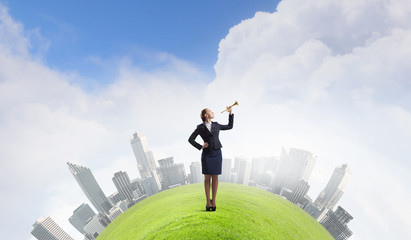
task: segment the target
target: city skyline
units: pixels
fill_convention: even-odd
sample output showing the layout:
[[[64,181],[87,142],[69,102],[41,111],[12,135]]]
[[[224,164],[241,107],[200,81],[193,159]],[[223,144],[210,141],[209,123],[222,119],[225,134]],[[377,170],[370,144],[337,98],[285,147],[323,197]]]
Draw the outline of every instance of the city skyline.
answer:
[[[307,194],[310,188],[308,182],[317,158],[312,152],[291,147],[288,152],[282,148],[280,157],[258,157],[251,160],[243,157],[235,157],[233,166],[231,159],[224,159],[224,177],[219,181],[241,184],[261,188],[285,198],[308,213],[325,227],[338,240],[346,240],[353,234],[346,224],[354,218],[339,206],[335,212],[333,212],[334,207],[341,198],[351,173],[346,163],[336,167],[327,185],[314,202]],[[68,167],[82,191],[89,201],[99,213],[95,214],[88,204],[83,203],[73,211],[73,215],[67,219],[80,233],[84,235],[84,240],[94,240],[108,225],[129,208],[140,201],[163,190],[200,182],[201,164],[197,161],[190,164],[190,173],[186,176],[184,164],[175,164],[173,157],[169,157],[157,160],[159,167],[154,162],[153,153],[149,150],[147,138],[143,135],[135,133],[130,141],[137,163],[137,169],[144,177],[138,178],[131,181],[127,173],[123,171],[115,172],[112,180],[117,190],[108,197],[104,194],[89,168],[76,164],[67,162]],[[72,238],[58,226],[52,219],[48,216],[45,220],[41,218],[33,225],[32,235],[39,240],[68,240]],[[158,176],[160,189],[154,176]]]

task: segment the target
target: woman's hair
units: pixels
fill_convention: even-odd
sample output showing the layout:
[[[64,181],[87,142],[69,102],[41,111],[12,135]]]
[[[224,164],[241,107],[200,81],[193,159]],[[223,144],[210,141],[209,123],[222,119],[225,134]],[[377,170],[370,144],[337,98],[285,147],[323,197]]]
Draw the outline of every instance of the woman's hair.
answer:
[[[207,108],[206,108],[201,111],[201,115],[200,116],[204,123],[206,120],[205,115],[207,112]]]

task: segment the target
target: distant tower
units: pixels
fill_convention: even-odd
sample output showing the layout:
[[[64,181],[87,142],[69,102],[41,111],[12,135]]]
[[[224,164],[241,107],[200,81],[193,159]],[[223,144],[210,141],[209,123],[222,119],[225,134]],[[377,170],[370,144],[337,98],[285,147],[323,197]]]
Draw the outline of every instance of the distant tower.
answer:
[[[130,141],[131,145],[137,161],[137,165],[140,175],[142,179],[146,178],[150,178],[153,177],[160,191],[161,189],[161,184],[158,175],[156,171],[156,164],[152,153],[149,149],[148,144],[146,137],[137,133],[133,133],[133,137]]]
[[[316,161],[316,157],[310,152],[303,150],[294,148],[290,148],[289,155],[292,160],[292,164],[287,178],[285,183],[285,187],[286,187],[293,191],[297,186],[300,181],[308,182]]]
[[[69,222],[80,232],[83,234],[87,234],[86,233],[83,228],[86,226],[88,220],[96,215],[95,213],[88,204],[84,203],[83,204],[73,211],[73,215],[69,218]]]
[[[320,221],[320,222],[336,240],[345,240],[347,239],[353,234],[351,230],[347,227],[348,222],[352,220],[353,218],[349,213],[342,208],[343,207],[338,206],[337,210],[334,212],[331,210],[327,212],[324,219]]]
[[[249,184],[251,173],[251,164],[248,160],[244,158],[236,158],[236,162],[237,160],[238,159],[238,174],[237,183],[247,185]]]
[[[275,176],[272,180],[271,185],[272,191],[277,194],[280,194],[283,188],[289,189],[286,191],[293,191],[301,181],[308,182],[310,176],[312,172],[314,165],[316,161],[316,157],[311,153],[307,151],[294,148],[291,148],[288,154],[283,147],[281,154],[279,167],[276,172]]]
[[[231,175],[232,163],[232,159],[230,159],[224,158],[222,162],[222,173],[220,177],[219,176],[219,181],[224,182],[230,182]]]
[[[343,191],[348,181],[351,177],[351,172],[346,163],[342,165],[337,167],[336,167],[328,183],[323,191],[319,195],[315,201],[315,205],[319,208],[319,210],[323,212],[333,208],[337,203],[343,195]]]
[[[201,163],[199,162],[192,162],[190,166],[190,182],[193,183],[199,183],[203,182],[202,169]]]
[[[91,171],[89,168],[71,163],[67,162],[69,169],[85,194],[98,212],[103,213],[108,213],[112,206],[111,202],[109,200],[104,193],[98,184]]]
[[[290,171],[290,169],[292,161],[290,157],[284,148],[282,148],[279,165],[273,179],[272,180],[270,184],[270,185],[272,192],[276,194],[280,194],[283,187],[284,187],[285,181]]]
[[[120,193],[131,202],[133,201],[133,195],[132,191],[131,184],[128,174],[125,172],[120,171],[116,173],[115,173],[113,178],[112,179],[119,193]]]
[[[40,218],[37,222],[33,224],[34,229],[32,230],[31,234],[39,240],[75,240],[70,236],[58,225],[49,217],[46,218]]]
[[[160,167],[159,166],[159,171],[162,181],[162,185],[163,189],[166,189],[175,186],[180,185],[184,185],[185,183],[185,178],[186,178],[184,166],[182,163],[178,164],[174,163],[173,157],[168,157],[170,158],[166,158],[158,160]]]

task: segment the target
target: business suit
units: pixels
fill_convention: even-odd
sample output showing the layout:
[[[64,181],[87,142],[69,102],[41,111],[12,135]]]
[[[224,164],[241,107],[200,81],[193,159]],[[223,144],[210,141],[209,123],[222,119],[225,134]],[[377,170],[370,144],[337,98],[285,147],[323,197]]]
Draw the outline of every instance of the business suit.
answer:
[[[194,131],[190,136],[188,140],[193,146],[201,151],[202,145],[195,141],[195,140],[199,134],[203,141],[208,143],[208,147],[203,149],[201,161],[202,165],[202,173],[209,175],[217,175],[221,174],[222,156],[221,151],[222,145],[219,139],[219,134],[220,130],[228,130],[233,128],[234,114],[229,114],[229,121],[227,125],[222,125],[217,122],[211,122],[211,131],[209,131],[205,124],[206,123],[199,124]]]

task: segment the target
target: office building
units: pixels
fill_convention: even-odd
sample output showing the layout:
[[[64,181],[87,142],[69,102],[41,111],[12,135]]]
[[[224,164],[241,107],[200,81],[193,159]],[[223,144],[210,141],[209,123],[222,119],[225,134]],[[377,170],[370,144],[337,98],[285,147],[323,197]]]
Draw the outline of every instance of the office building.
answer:
[[[299,206],[302,206],[304,201],[304,196],[307,194],[310,187],[306,181],[302,180],[295,186],[294,190],[289,189],[284,187],[280,195],[284,196],[288,200],[293,203]]]
[[[349,213],[342,208],[343,207],[338,206],[337,210],[334,212],[331,210],[328,211],[324,219],[320,221],[320,222],[336,240],[345,240],[347,239],[353,234],[351,230],[347,227],[348,222],[352,220],[353,218]]]
[[[141,179],[141,185],[143,189],[143,191],[147,196],[148,197],[153,195],[159,192],[159,188],[158,187],[157,182],[152,176],[151,178],[147,178]]]
[[[197,161],[198,162],[192,162],[190,165],[190,183],[202,183],[204,178],[203,179],[202,168],[201,162]]]
[[[284,148],[283,147],[280,156],[280,160],[279,165],[273,179],[272,179],[270,184],[271,190],[274,193],[280,195],[281,191],[285,184],[286,179],[290,171],[292,161],[288,154]]]
[[[69,218],[69,221],[80,233],[85,234],[87,234],[86,233],[83,228],[85,227],[86,223],[88,220],[96,215],[95,213],[88,204],[84,203],[78,207],[78,208],[73,211],[73,215]]]
[[[175,164],[172,156],[164,159],[158,160],[160,166],[158,169],[159,174],[160,172],[160,177],[162,184],[162,189],[167,189],[173,186],[178,185],[184,185],[186,180],[185,170],[183,164]]]
[[[159,190],[161,190],[161,186],[159,177],[156,171],[156,164],[152,153],[149,149],[148,144],[146,137],[137,133],[133,133],[133,137],[130,141],[135,157],[136,157],[137,165],[141,178],[149,178],[153,177],[156,183]]]
[[[91,171],[89,168],[71,163],[67,162],[69,169],[79,185],[89,200],[91,202],[98,212],[103,213],[108,212],[112,206],[111,202],[106,196],[98,184]]]
[[[236,162],[238,162],[238,168],[237,183],[247,185],[249,184],[251,173],[251,164],[247,159],[243,158],[236,158]]]
[[[308,201],[304,204],[303,209],[305,211],[313,217],[313,218],[318,219],[322,213],[320,209],[311,201]]]
[[[317,157],[310,152],[303,150],[294,148],[290,148],[289,152],[289,156],[292,161],[290,169],[287,177],[284,186],[292,190],[293,191],[298,183],[302,181],[308,182],[314,167]]]
[[[115,173],[113,178],[112,179],[113,183],[115,184],[116,188],[120,194],[122,194],[124,199],[128,199],[131,203],[133,200],[133,192],[128,174],[125,172],[120,171],[116,173]]]
[[[316,206],[323,212],[326,213],[326,210],[333,209],[342,196],[343,195],[343,191],[347,183],[351,176],[351,172],[346,163],[342,165],[337,167],[336,167],[328,183],[323,191],[319,195],[315,201]]]
[[[105,227],[101,222],[98,215],[97,215],[90,219],[89,219],[84,228],[84,230],[86,233],[85,235],[91,237],[97,238],[98,235],[103,231]]]
[[[289,153],[283,148],[280,156],[280,162],[275,175],[270,184],[273,192],[277,194],[280,194],[283,187],[284,187],[292,191],[294,190],[299,182],[302,181],[308,182],[310,176],[312,172],[314,165],[316,161],[316,156],[309,152],[304,150],[294,148],[290,148]]]
[[[75,240],[70,236],[56,223],[49,217],[45,217],[47,218],[41,218],[33,224],[33,229],[31,233],[31,234],[39,240]]]
[[[224,182],[230,182],[231,175],[232,163],[232,159],[224,158],[222,162],[222,173],[219,178],[219,181]]]
[[[117,191],[115,192],[108,197],[110,201],[112,204],[113,205],[114,205],[120,201],[125,200],[125,197]]]

